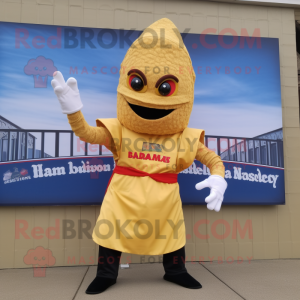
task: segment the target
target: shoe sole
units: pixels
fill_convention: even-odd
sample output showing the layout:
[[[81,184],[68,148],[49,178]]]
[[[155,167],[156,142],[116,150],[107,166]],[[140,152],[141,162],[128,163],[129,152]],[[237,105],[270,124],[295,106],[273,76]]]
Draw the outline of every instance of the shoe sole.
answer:
[[[85,294],[92,295],[94,295],[99,294],[104,292],[108,289],[115,284],[115,283],[111,285],[104,290],[99,292],[89,292],[85,291]]]
[[[190,287],[186,287],[182,285],[176,283],[172,281],[168,280],[164,278],[163,277],[164,280],[172,283],[185,288],[192,289],[201,289],[202,287],[203,286]]]

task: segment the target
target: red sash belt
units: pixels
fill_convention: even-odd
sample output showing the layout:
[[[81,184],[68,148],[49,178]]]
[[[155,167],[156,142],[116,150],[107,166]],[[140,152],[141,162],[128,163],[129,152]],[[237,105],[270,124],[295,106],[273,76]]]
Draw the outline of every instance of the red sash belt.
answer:
[[[154,180],[158,182],[166,183],[170,184],[178,182],[177,177],[178,179],[178,174],[172,173],[157,173],[151,174],[134,168],[128,167],[116,166],[112,174],[107,187],[108,188],[114,174],[126,175],[128,176],[143,177],[148,176],[152,178]]]

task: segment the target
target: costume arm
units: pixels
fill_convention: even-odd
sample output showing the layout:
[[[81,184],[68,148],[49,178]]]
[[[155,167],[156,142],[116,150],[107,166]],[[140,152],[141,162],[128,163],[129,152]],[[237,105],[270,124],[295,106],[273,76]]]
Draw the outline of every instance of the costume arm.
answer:
[[[203,144],[199,141],[197,153],[195,158],[203,164],[207,166],[210,170],[211,175],[218,175],[224,178],[225,174],[225,168],[222,161],[220,157],[211,150],[209,149]]]
[[[79,111],[72,114],[68,114],[67,116],[72,129],[74,132],[76,136],[77,136],[82,140],[89,143],[93,144],[97,144],[104,145],[111,151],[113,150],[111,145],[114,145],[111,134],[110,133],[105,127],[94,127],[89,125],[85,120],[83,115],[81,111]]]
[[[111,135],[109,131],[103,126],[93,127],[88,125],[83,116],[80,110],[81,110],[83,106],[81,101],[80,94],[78,88],[76,79],[71,77],[65,82],[64,78],[61,72],[55,71],[53,75],[54,79],[51,81],[51,84],[62,108],[62,112],[68,116],[69,121],[70,125],[76,136],[80,137],[80,139],[84,141],[92,144],[96,144],[105,145],[108,149],[114,153],[114,143]]]

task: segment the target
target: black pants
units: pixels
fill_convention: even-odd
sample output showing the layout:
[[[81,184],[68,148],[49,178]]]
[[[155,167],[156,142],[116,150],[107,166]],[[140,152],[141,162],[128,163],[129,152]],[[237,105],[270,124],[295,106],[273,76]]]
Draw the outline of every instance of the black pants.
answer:
[[[97,276],[102,277],[116,279],[118,275],[119,265],[120,259],[122,252],[115,250],[99,246],[99,254],[98,261]],[[166,274],[170,275],[174,275],[182,273],[186,273],[187,271],[185,267],[185,247],[182,248],[170,253],[164,254],[163,257],[163,266]]]

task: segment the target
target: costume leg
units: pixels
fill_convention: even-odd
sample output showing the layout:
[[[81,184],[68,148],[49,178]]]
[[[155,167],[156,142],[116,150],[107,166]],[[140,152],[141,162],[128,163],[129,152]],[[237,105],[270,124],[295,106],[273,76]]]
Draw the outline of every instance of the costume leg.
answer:
[[[120,259],[122,252],[113,249],[105,248],[106,247],[99,246],[99,253],[98,262],[97,273],[97,277],[105,277],[107,278],[116,279],[118,275],[119,265]]]
[[[116,283],[116,280],[118,275],[120,256],[121,258],[121,252],[119,251],[99,246],[99,252],[97,272],[96,278],[92,282],[87,289],[85,294],[98,294],[104,292],[107,288]]]
[[[164,279],[166,280],[187,288],[194,289],[198,289],[202,287],[202,285],[190,275],[187,271],[185,267],[185,247],[182,247],[182,248],[170,253],[164,254],[163,257],[163,264],[165,271]]]
[[[170,253],[164,254],[163,257],[163,264],[165,271],[166,275],[173,275],[180,274],[188,272],[187,271],[185,267],[185,247],[182,247],[182,248]]]

